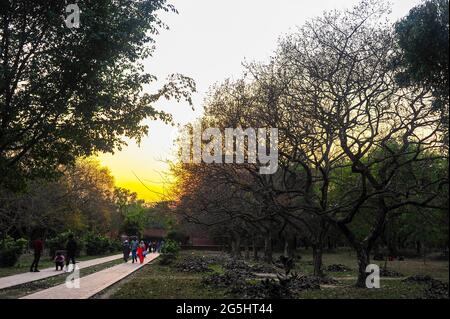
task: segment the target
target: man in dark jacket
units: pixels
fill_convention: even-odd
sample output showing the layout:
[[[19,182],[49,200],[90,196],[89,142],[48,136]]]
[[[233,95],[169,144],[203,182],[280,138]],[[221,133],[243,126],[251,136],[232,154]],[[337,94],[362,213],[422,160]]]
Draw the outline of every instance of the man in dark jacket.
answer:
[[[77,250],[77,244],[72,234],[70,234],[68,238],[68,241],[66,247],[67,254],[66,267],[67,268],[66,271],[68,271],[68,267],[71,260],[72,262],[72,264],[75,265],[75,258]]]
[[[32,245],[34,252],[34,258],[32,263],[30,267],[30,272],[39,272],[38,267],[39,262],[43,249],[43,242],[40,238],[36,238],[33,242]]]
[[[123,258],[125,262],[127,262],[129,258],[130,254],[130,244],[128,240],[126,239],[125,239],[122,245],[123,247]]]

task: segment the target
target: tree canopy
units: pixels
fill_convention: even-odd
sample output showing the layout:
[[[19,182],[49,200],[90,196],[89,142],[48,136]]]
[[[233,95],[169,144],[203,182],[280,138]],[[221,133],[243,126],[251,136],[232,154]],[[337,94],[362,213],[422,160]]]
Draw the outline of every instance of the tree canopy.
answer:
[[[60,165],[74,164],[76,158],[100,152],[112,152],[125,144],[124,136],[138,140],[147,133],[148,127],[141,121],[146,118],[170,121],[170,115],[155,109],[154,102],[161,98],[190,99],[189,94],[194,88],[194,81],[181,75],[172,75],[161,89],[154,93],[144,92],[143,86],[156,80],[154,76],[144,72],[142,60],[151,56],[154,44],[153,37],[164,24],[157,16],[158,10],[177,11],[164,0],[101,0],[97,1],[81,0],[76,3],[81,11],[79,28],[68,28],[65,23],[67,1],[40,0],[31,2],[26,0],[0,0],[0,184],[11,189],[22,189],[26,184],[26,179],[38,177],[52,177]]]
[[[418,6],[411,9],[408,15],[396,23],[395,29],[400,50],[400,56],[398,61],[403,68],[403,72],[399,72],[398,77],[398,81],[404,85],[420,85],[432,90],[436,100],[434,106],[442,111],[442,119],[448,131],[449,91],[449,0],[429,0]]]

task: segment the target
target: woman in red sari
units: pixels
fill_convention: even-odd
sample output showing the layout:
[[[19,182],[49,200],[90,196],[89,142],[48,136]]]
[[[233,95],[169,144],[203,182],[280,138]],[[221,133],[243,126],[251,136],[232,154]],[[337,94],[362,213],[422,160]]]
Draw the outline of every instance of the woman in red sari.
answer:
[[[142,264],[144,261],[144,256],[145,258],[144,252],[145,246],[143,242],[142,241],[137,250],[137,254],[139,258],[140,263]]]

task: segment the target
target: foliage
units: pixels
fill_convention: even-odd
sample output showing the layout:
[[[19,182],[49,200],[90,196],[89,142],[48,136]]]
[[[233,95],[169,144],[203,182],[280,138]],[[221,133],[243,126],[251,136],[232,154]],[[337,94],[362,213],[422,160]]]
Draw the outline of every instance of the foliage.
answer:
[[[60,169],[63,175],[54,181],[38,180],[29,181],[27,192],[15,193],[0,187],[0,202],[1,212],[0,231],[7,234],[16,232],[30,234],[35,230],[39,230],[51,238],[68,231],[78,234],[87,231],[94,231],[103,233],[110,232],[118,232],[119,227],[113,224],[118,213],[113,199],[114,181],[111,172],[95,159],[78,159],[74,167],[61,167]]]
[[[117,240],[113,240],[105,236],[98,234],[89,233],[85,236],[86,246],[86,254],[91,256],[94,255],[102,255],[111,252],[119,251],[121,248],[121,243]]]
[[[391,7],[384,1],[364,0],[347,10],[332,10],[308,21],[296,31],[282,38],[274,55],[267,63],[248,63],[243,77],[234,81],[227,80],[212,89],[205,104],[205,116],[187,126],[186,134],[192,133],[196,125],[224,130],[229,127],[241,128],[270,127],[278,129],[278,171],[269,176],[260,175],[258,162],[230,163],[216,163],[212,165],[187,164],[181,161],[171,167],[178,183],[174,189],[177,200],[177,211],[188,221],[210,227],[227,240],[234,256],[239,258],[242,241],[248,246],[250,239],[256,245],[264,243],[264,258],[272,262],[273,241],[277,235],[283,238],[288,256],[290,237],[301,235],[314,251],[314,266],[317,275],[321,272],[321,255],[332,228],[355,250],[358,261],[358,286],[365,287],[366,269],[373,248],[382,241],[393,242],[386,233],[396,233],[400,225],[414,229],[435,244],[448,245],[443,239],[448,235],[448,203],[448,165],[448,149],[442,139],[443,123],[433,103],[436,99],[426,87],[400,84],[395,78],[406,67],[392,63],[398,56],[398,43],[393,26],[385,22]],[[226,152],[224,143],[218,143],[218,151]],[[448,24],[442,33],[448,38]],[[421,227],[425,219],[430,227]],[[441,63],[432,55],[433,63]],[[212,147],[205,142],[205,149]]]
[[[66,1],[43,0],[31,3],[27,0],[0,1],[0,18],[3,22],[0,38],[0,114],[1,121],[0,140],[0,183],[10,189],[23,189],[28,178],[50,178],[55,176],[59,165],[72,165],[77,157],[91,155],[97,152],[110,152],[125,145],[124,136],[139,141],[149,130],[143,119],[160,119],[166,122],[171,121],[171,116],[155,109],[154,103],[161,98],[185,99],[190,102],[190,92],[195,89],[193,81],[181,75],[172,75],[156,93],[143,93],[143,86],[156,80],[154,76],[145,73],[141,61],[151,56],[155,34],[165,26],[155,13],[159,10],[177,12],[163,0],[81,0],[76,2],[81,11],[79,28],[68,28],[64,22]]]
[[[169,206],[169,202],[165,201],[160,201],[155,206],[148,209],[149,220],[146,226],[149,228],[162,228],[166,230],[169,234],[174,231],[177,221],[173,213],[171,208]],[[172,238],[176,241],[178,239]]]
[[[159,264],[164,266],[173,264],[176,260],[180,249],[179,243],[171,239],[166,239],[163,244],[161,250],[162,255],[161,253]]]
[[[403,68],[403,72],[398,74],[398,81],[404,85],[412,85],[417,84],[431,90],[436,99],[435,104],[436,109],[442,111],[442,119],[448,130],[449,82],[449,0],[428,0],[410,10],[409,14],[398,22],[395,26],[399,46],[401,50],[399,63]]]
[[[122,209],[122,215],[123,221],[120,229],[121,233],[129,235],[135,235],[140,237],[149,220],[148,209],[144,207],[141,203],[133,203],[128,205]]]
[[[49,257],[54,258],[56,250],[65,250],[68,239],[70,235],[74,235],[72,232],[68,231],[58,234],[54,237],[45,241],[45,247],[48,248],[49,252]],[[83,240],[81,239],[76,239],[77,245],[77,250],[76,255],[79,256],[84,248],[85,245]]]
[[[177,255],[180,250],[180,245],[175,241],[170,239],[166,239],[168,240],[165,240],[163,245],[161,251],[163,254],[168,254],[168,253]]]
[[[7,267],[14,266],[22,254],[27,244],[27,240],[22,238],[15,240],[8,236],[0,241],[0,267]]]

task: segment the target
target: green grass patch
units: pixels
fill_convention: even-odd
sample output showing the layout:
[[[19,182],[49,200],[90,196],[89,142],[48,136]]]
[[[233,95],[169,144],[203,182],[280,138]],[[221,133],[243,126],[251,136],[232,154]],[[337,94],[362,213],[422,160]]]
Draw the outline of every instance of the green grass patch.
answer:
[[[222,265],[218,264],[210,264],[208,268],[212,270],[215,273],[220,274],[224,274],[225,272],[225,270]]]
[[[111,287],[114,291],[109,297],[113,299],[150,299],[154,298],[163,299],[204,299],[227,298],[224,291],[220,289],[208,289],[201,284],[202,274],[179,272],[174,267],[161,266],[154,262],[145,266],[136,273],[132,275],[132,278],[118,287]],[[218,267],[215,270],[220,271]]]
[[[105,291],[104,298],[137,298],[142,299],[160,298],[164,299],[179,298],[193,299],[204,298],[231,298],[240,296],[231,296],[226,294],[226,289],[220,289],[213,287],[204,287],[201,283],[202,278],[213,273],[224,273],[223,265],[213,264],[208,267],[213,271],[206,274],[198,273],[183,272],[172,266],[160,266],[157,261],[147,265],[124,281]],[[296,297],[308,299],[413,299],[422,298],[427,285],[403,282],[401,278],[381,278],[381,288],[377,289],[355,288],[357,273],[357,262],[355,254],[351,251],[342,249],[332,253],[325,253],[323,257],[324,270],[330,264],[343,264],[353,270],[348,272],[325,272],[339,282],[335,285],[322,285],[320,290],[303,291]],[[448,261],[428,261],[424,264],[421,259],[407,259],[403,261],[388,262],[388,269],[399,272],[407,276],[419,274],[428,275],[440,280],[448,282]],[[296,261],[295,272],[307,275],[312,275],[313,271],[311,250],[297,252],[303,257]],[[214,256],[218,252],[194,251],[182,251],[178,259],[180,260],[188,256]],[[248,279],[249,283],[256,284],[261,278]],[[384,262],[376,262],[380,267],[384,267]]]
[[[400,280],[385,280],[381,279],[380,288],[374,288],[370,289],[364,288],[357,288],[352,285],[341,285],[334,287],[323,287],[319,290],[314,290],[301,292],[297,297],[304,299],[417,299],[422,297],[425,289],[426,285],[419,284],[405,283]]]

